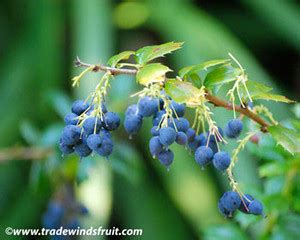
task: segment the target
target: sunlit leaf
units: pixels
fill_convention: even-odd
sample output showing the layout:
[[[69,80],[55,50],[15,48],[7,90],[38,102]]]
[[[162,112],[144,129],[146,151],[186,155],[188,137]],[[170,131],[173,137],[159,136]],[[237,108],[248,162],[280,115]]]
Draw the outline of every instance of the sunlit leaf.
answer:
[[[282,95],[279,95],[266,92],[259,92],[261,93],[256,93],[253,97],[252,95],[252,99],[254,99],[269,100],[274,101],[288,103],[290,103],[295,102],[293,100],[289,99],[286,97]]]
[[[181,81],[174,79],[169,79],[165,84],[165,90],[168,95],[174,100],[179,103],[193,104],[198,98],[200,94],[200,90],[192,85],[191,83]]]
[[[286,128],[280,125],[273,125],[275,126],[270,126],[269,125],[268,130],[272,136],[277,142],[279,144],[289,152],[293,154],[297,152],[300,152],[300,134],[297,132],[291,129]]]
[[[231,82],[235,80],[238,74],[239,75],[241,71],[241,70],[237,68],[235,68],[231,66],[223,66],[218,68],[217,68],[212,71],[208,73],[204,81],[204,85],[208,88],[214,85],[218,84],[222,84]]]
[[[182,68],[179,72],[179,76],[181,77],[185,77],[183,76],[187,75],[198,72],[202,70],[206,70],[210,67],[211,67],[223,64],[229,63],[230,59],[220,59],[218,60],[212,60],[208,61],[198,64],[190,66],[189,66]]]
[[[144,64],[156,58],[161,57],[178,49],[181,48],[181,47],[183,43],[181,42],[170,42],[163,44],[159,45],[149,46],[144,47],[138,50],[137,50],[135,54],[137,63],[142,64]]]
[[[288,169],[288,165],[286,163],[274,162],[276,163],[271,163],[265,164],[261,167],[260,167],[259,171],[259,175],[262,177],[267,177],[283,175]]]
[[[168,67],[163,65],[159,63],[154,63],[143,66],[138,72],[137,71],[136,79],[138,83],[146,86],[150,84],[151,83],[159,82],[163,82],[165,79],[165,75],[166,73],[171,71]]]
[[[115,67],[117,63],[118,63],[123,60],[127,60],[127,59],[136,52],[132,51],[125,51],[123,52],[122,52],[118,54],[113,56],[108,60],[107,64],[112,67]]]

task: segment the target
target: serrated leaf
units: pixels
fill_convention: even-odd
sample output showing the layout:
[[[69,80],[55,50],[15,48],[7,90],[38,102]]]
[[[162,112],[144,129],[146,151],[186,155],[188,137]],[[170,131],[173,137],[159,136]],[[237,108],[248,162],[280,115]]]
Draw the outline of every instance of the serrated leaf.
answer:
[[[279,144],[285,149],[292,154],[299,152],[300,152],[300,134],[294,130],[286,128],[280,125],[273,125],[275,126],[270,126],[269,125],[268,130],[272,136],[277,142],[277,144]]]
[[[253,96],[252,97],[251,95],[252,99],[257,99],[268,100],[280,102],[289,103],[296,102],[292,100],[287,98],[287,97],[280,95],[270,93],[266,92],[261,92],[259,93],[258,93]]]
[[[200,88],[202,84],[202,81],[199,75],[195,74],[191,74],[190,73],[189,78],[195,87],[196,86],[198,88]]]
[[[122,52],[118,54],[113,56],[108,60],[107,64],[112,67],[115,67],[117,63],[118,63],[123,60],[126,60],[132,55],[136,53],[133,51],[125,51],[123,52]]]
[[[163,82],[165,79],[165,74],[168,72],[173,71],[166,66],[165,66],[159,63],[154,63],[143,66],[137,73],[136,78],[136,79],[138,83],[143,85],[146,86],[150,84],[151,83]]]
[[[198,72],[202,70],[207,70],[207,68],[223,64],[229,63],[230,61],[230,59],[219,59],[217,60],[212,60],[208,61],[198,64],[190,66],[185,67],[180,70],[179,72],[179,76],[181,77],[185,77],[185,75],[187,75]]]
[[[187,105],[191,105],[196,101],[198,100],[200,94],[200,90],[192,85],[191,83],[187,82],[180,81],[176,79],[168,79],[168,80],[165,84],[165,90],[168,95],[174,100],[179,103],[186,103]]]
[[[140,64],[144,64],[154,59],[159,57],[163,57],[164,55],[181,48],[181,47],[183,43],[181,42],[170,42],[163,44],[159,45],[149,46],[144,47],[136,51],[135,55],[137,63]]]
[[[237,74],[238,76],[241,72],[241,70],[237,68],[235,68],[231,66],[224,66],[217,68],[208,73],[204,81],[204,85],[208,88],[209,88],[214,85],[228,83],[234,81],[235,81]]]

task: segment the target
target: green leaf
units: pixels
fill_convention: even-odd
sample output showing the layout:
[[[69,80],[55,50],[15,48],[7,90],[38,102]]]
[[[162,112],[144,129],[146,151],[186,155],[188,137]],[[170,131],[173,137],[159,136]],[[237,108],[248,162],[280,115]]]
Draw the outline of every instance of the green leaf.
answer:
[[[164,44],[151,46],[147,46],[137,50],[135,54],[137,63],[142,64],[144,64],[156,58],[164,56],[164,55],[181,48],[181,47],[183,43],[181,42],[170,42]]]
[[[191,75],[190,73],[189,78],[195,87],[196,86],[198,88],[200,88],[202,84],[202,80],[201,80],[200,76],[194,73],[192,74]]]
[[[286,128],[280,125],[273,125],[275,126],[270,126],[269,125],[268,130],[272,136],[277,142],[279,144],[285,149],[292,154],[297,153],[295,152],[300,152],[300,134],[297,132],[291,129]]]
[[[159,82],[163,82],[165,79],[165,74],[168,72],[173,71],[166,66],[165,66],[159,63],[154,63],[146,65],[140,69],[137,73],[136,78],[138,83],[146,86],[150,84],[151,83]]]
[[[269,100],[274,101],[287,103],[291,103],[296,102],[292,100],[287,98],[287,97],[280,95],[264,92],[261,92],[259,93],[258,93],[253,96],[252,97],[251,95],[252,99],[256,99]]]
[[[179,76],[181,77],[185,77],[187,75],[198,72],[202,70],[207,70],[207,68],[223,64],[229,63],[230,61],[230,59],[220,59],[218,60],[212,60],[208,61],[195,65],[189,66],[182,68],[179,72]]]
[[[108,60],[107,64],[112,67],[115,67],[117,63],[118,63],[123,60],[126,60],[132,55],[136,53],[133,51],[125,51],[123,52],[122,52],[118,54],[113,56]]]
[[[204,81],[204,85],[208,88],[214,85],[219,84],[229,83],[230,82],[235,81],[237,75],[241,73],[241,70],[237,68],[235,68],[231,66],[224,66],[217,68],[212,71],[208,73]]]
[[[249,80],[246,83],[246,85],[250,94],[252,95],[250,96],[257,94],[255,93],[259,93],[264,92],[264,93],[269,92],[273,89],[272,88],[261,83],[255,81]]]
[[[174,100],[179,103],[186,103],[187,105],[192,104],[196,101],[198,100],[200,92],[198,88],[194,87],[191,83],[187,82],[180,81],[176,79],[168,79],[168,80],[165,84],[165,90],[168,95]]]

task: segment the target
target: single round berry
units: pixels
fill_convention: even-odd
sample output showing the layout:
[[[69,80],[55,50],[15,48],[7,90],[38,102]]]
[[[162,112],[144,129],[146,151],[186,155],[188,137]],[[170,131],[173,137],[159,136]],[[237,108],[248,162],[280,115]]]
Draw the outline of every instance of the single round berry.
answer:
[[[224,207],[224,203],[222,199],[222,197],[218,202],[218,208],[221,213],[226,217],[231,217],[232,215],[233,214]]]
[[[154,136],[158,136],[159,134],[159,130],[158,126],[153,126],[151,129],[151,134]]]
[[[153,157],[155,157],[163,150],[163,146],[160,141],[158,136],[155,136],[151,138],[149,142],[149,146],[150,152]]]
[[[87,140],[87,144],[90,149],[94,150],[98,149],[101,145],[102,144],[102,140],[99,134],[92,134],[88,136]]]
[[[105,128],[106,129],[110,131],[114,130],[118,128],[120,124],[120,118],[118,114],[114,112],[107,112],[104,116],[104,124],[103,124]]]
[[[224,151],[220,151],[222,152],[217,152],[213,157],[213,163],[215,167],[216,168],[221,171],[225,171],[229,166],[231,161],[230,157],[228,153]]]
[[[59,147],[62,153],[65,154],[72,154],[70,153],[74,152],[74,146],[72,145],[66,145],[63,141],[61,137],[60,140]]]
[[[136,134],[137,134],[141,127],[143,122],[143,118],[139,115],[126,115],[125,118],[124,123],[124,127],[127,133],[131,135]]]
[[[102,156],[107,157],[112,153],[113,149],[113,143],[111,139],[111,138],[106,135],[103,135],[102,139],[102,143],[100,147],[95,150],[98,154]]]
[[[87,144],[87,141],[82,139],[81,141],[74,146],[75,153],[82,158],[82,157],[86,157],[92,153],[92,149],[89,148]]]
[[[188,141],[187,135],[183,132],[177,132],[176,141],[175,139],[176,143],[178,143],[180,145],[186,145]]]
[[[146,97],[141,98],[138,103],[139,114],[140,114],[144,117],[148,117],[152,115],[156,112],[157,112],[159,107],[159,103],[158,99],[153,98],[148,96],[144,96]]]
[[[193,128],[189,128],[186,132],[187,138],[188,138],[188,142],[192,142],[194,139],[195,138],[196,132]]]
[[[211,148],[205,146],[202,146],[198,147],[195,153],[195,159],[198,164],[202,167],[203,167],[209,163],[212,159],[213,155],[213,150],[212,152]]]
[[[171,102],[171,108],[173,112],[174,117],[175,116],[177,115],[179,117],[183,117],[184,115],[185,110],[185,106],[184,104],[180,104],[176,102],[173,99]],[[175,109],[176,115],[174,112]]]
[[[159,130],[159,137],[160,141],[164,146],[168,146],[172,144],[176,139],[177,134],[175,130],[173,128],[169,127],[164,127]]]
[[[174,157],[174,156],[173,152],[169,149],[168,150],[164,150],[159,153],[157,157],[161,164],[166,165],[164,166],[168,167],[172,164]]]
[[[138,106],[137,104],[133,104],[129,106],[128,106],[126,111],[125,114],[126,115],[137,115],[138,113]]]
[[[241,133],[243,128],[243,124],[241,120],[239,119],[233,119],[229,121],[225,128],[225,133],[228,138],[237,138],[240,134]]]
[[[208,146],[211,148],[214,154],[218,152],[218,147],[216,142],[209,142]]]
[[[249,213],[253,214],[254,215],[262,215],[263,213],[263,206],[261,202],[257,200],[254,200],[250,202],[248,207],[249,211]]]
[[[174,118],[174,123],[173,120],[170,124],[171,127],[175,128],[174,125],[175,124],[177,131],[185,132],[189,129],[190,125],[188,120],[185,118],[182,117],[178,119]]]
[[[229,212],[233,212],[234,211],[240,207],[241,201],[240,197],[238,193],[233,191],[226,191],[221,198],[221,201],[225,209],[229,211]]]
[[[74,113],[69,113],[65,116],[64,120],[66,125],[77,125],[79,120],[78,119],[78,115],[77,115]]]
[[[72,125],[67,125],[63,130],[61,140],[62,144],[69,145],[75,145],[80,139],[80,135],[81,131],[79,127]]]
[[[244,213],[248,214],[249,212],[249,206],[250,202],[254,200],[254,199],[251,195],[247,194],[244,194],[242,197],[241,206],[240,204],[239,210]]]
[[[86,134],[89,135],[93,133],[98,133],[102,126],[101,120],[99,118],[95,117],[89,117],[84,121],[83,126],[83,128]]]
[[[73,113],[77,114],[78,116],[82,114],[83,112],[87,110],[89,106],[85,101],[81,100],[76,100],[72,105],[71,109]]]

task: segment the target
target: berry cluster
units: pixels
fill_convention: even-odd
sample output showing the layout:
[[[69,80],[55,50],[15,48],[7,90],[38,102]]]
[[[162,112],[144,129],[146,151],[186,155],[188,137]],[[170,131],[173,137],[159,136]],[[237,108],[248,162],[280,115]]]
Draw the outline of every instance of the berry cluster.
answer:
[[[61,227],[61,226],[65,228],[66,229],[76,229],[80,226],[80,222],[78,218],[80,216],[84,216],[88,214],[88,211],[86,207],[81,204],[79,204],[76,202],[67,202],[55,200],[51,200],[48,205],[47,209],[43,216],[43,227],[47,228],[48,229],[57,229]],[[69,239],[67,238],[62,238],[65,239]]]
[[[208,132],[209,133],[202,133],[196,136],[195,130],[191,129],[188,130],[188,145],[191,150],[195,152],[195,160],[203,169],[207,165],[212,162],[215,168],[221,171],[225,171],[229,166],[231,162],[230,156],[227,152],[223,151],[219,151],[218,142],[221,142],[224,136],[222,128],[218,127],[218,130],[212,133]],[[234,119],[229,121],[225,128],[225,136],[229,138],[235,138],[239,136],[242,130],[243,126],[241,119]]]
[[[263,215],[263,206],[261,202],[255,199],[250,195],[249,194],[245,194],[241,197],[237,192],[233,191],[227,191],[229,192],[225,192],[221,198],[218,203],[218,207],[220,211],[223,215],[227,217],[231,217],[236,210],[238,210],[244,213],[248,214],[259,215]]]
[[[81,157],[86,157],[92,153],[93,150],[101,156],[108,157],[112,153],[113,147],[113,143],[110,132],[117,129],[120,124],[120,119],[118,114],[113,112],[109,112],[103,102],[101,104],[101,114],[99,114],[98,108],[94,110],[94,107],[81,100],[76,100],[72,105],[72,112],[67,114],[64,119],[66,125],[62,133],[59,146],[63,154],[69,154],[74,152]]]
[[[179,104],[170,99],[169,108],[172,112],[171,117],[169,116],[164,108],[164,100],[146,96],[139,100],[138,104],[134,104],[128,107],[126,111],[124,125],[126,131],[130,136],[136,134],[142,126],[143,118],[152,116],[153,118],[152,122],[153,126],[151,130],[152,137],[149,142],[149,146],[150,152],[154,158],[157,157],[160,162],[168,168],[172,164],[174,157],[173,151],[169,149],[169,146],[175,142],[181,145],[186,145],[188,139],[186,134],[190,125],[187,119],[183,118],[185,107],[183,104]],[[168,124],[163,125],[163,121]]]

